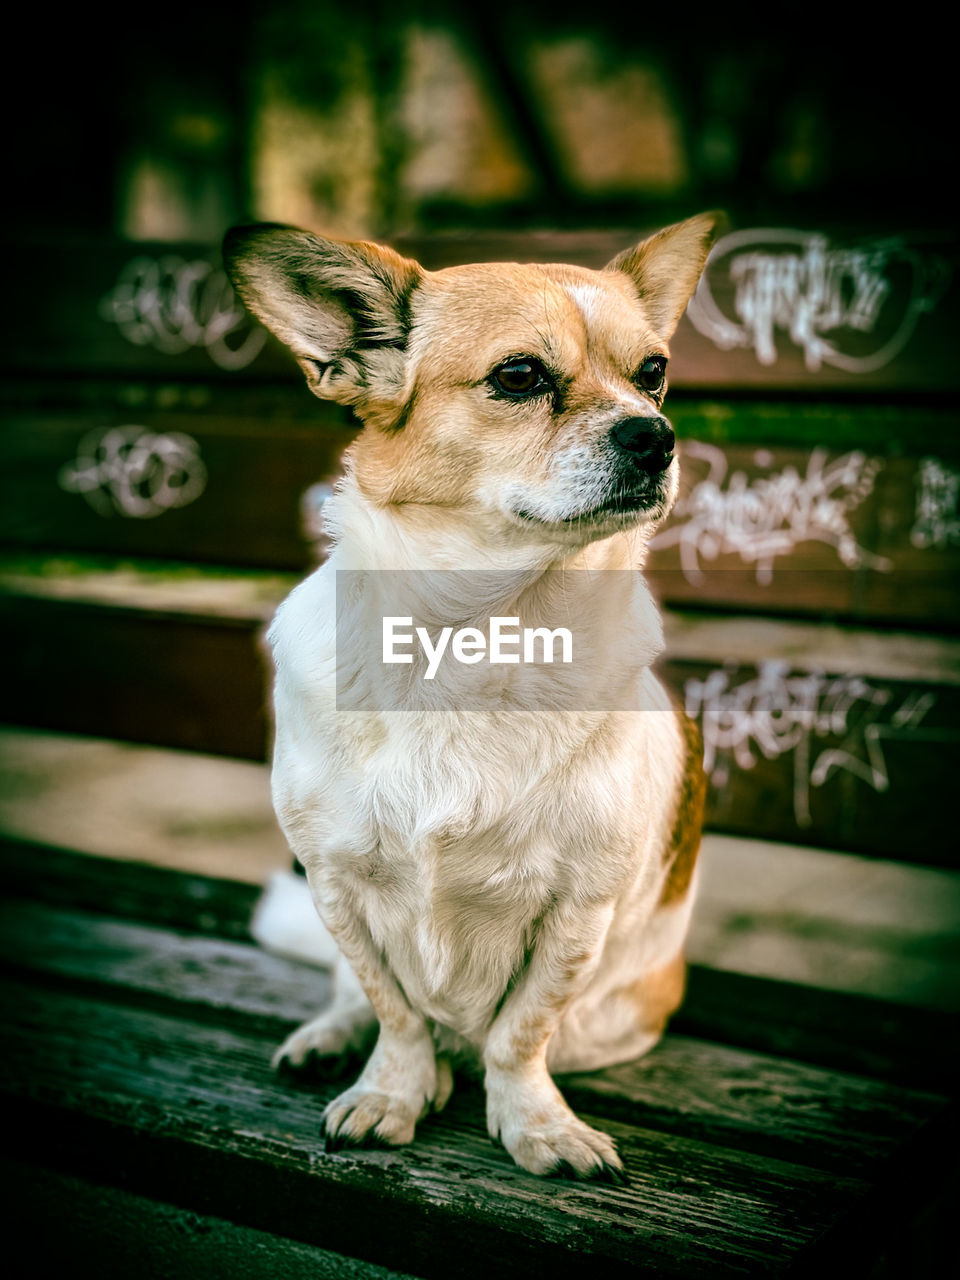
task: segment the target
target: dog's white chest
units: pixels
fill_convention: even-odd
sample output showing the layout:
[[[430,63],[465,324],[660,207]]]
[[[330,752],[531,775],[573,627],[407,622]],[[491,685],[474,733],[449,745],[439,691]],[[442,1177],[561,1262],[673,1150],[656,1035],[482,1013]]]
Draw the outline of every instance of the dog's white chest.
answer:
[[[647,710],[634,715],[458,712],[337,712],[334,691],[334,639],[329,621],[329,572],[321,571],[290,596],[270,633],[277,662],[274,800],[288,840],[332,905],[342,906],[370,936],[411,1003],[422,1014],[479,1044],[512,980],[528,961],[539,921],[554,902],[614,900],[629,880],[652,892],[679,762],[676,725],[665,694],[648,671],[637,675]]]
[[[343,891],[353,896],[374,940],[388,958],[409,999],[427,1016],[469,1038],[477,1037],[488,1024],[514,972],[523,964],[536,920],[544,910],[561,877],[557,849],[519,820],[505,786],[499,804],[489,785],[489,773],[479,777],[467,742],[410,743],[401,730],[385,743],[350,789],[361,800],[356,819],[372,812],[376,816],[367,831],[374,841],[368,852],[334,855]],[[501,759],[503,775],[517,777],[516,762]]]

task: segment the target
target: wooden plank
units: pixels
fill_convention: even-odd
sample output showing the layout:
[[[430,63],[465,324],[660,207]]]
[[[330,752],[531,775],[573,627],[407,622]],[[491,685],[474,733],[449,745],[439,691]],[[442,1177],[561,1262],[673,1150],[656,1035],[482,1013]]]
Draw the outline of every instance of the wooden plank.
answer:
[[[267,745],[266,676],[256,644],[261,623],[247,619],[207,617],[0,596],[0,614],[6,627],[10,653],[15,654],[19,679],[9,687],[5,713],[11,722],[252,759],[264,759]]]
[[[76,374],[215,381],[244,377],[293,377],[294,361],[242,310],[223,272],[218,249],[208,245],[134,244],[114,239],[78,238],[54,244],[39,242],[32,246],[31,271],[13,273],[12,288],[19,321],[2,364],[16,374]]]
[[[679,402],[674,418],[683,438],[682,498],[654,543],[650,563],[664,602],[888,620],[941,626],[960,620],[960,479],[955,413],[929,410],[922,422],[867,407],[830,424],[821,412],[796,407],[790,445],[791,417],[748,405],[725,417],[717,406]],[[204,412],[166,405],[156,394],[134,411],[121,403],[8,411],[0,442],[0,541],[11,547],[153,556],[302,570],[316,558],[305,515],[317,505],[305,496],[331,484],[353,433],[341,415],[327,416],[318,402],[313,419],[289,408],[258,417],[250,409]],[[845,446],[843,431],[856,435],[865,427],[873,434],[869,448]],[[753,435],[759,421],[770,434],[740,443],[736,437]]]
[[[316,401],[315,421],[174,412],[159,406],[130,412],[121,406],[8,413],[0,437],[0,541],[8,545],[183,558],[249,565],[306,568],[313,554],[305,534],[300,500],[314,483],[330,483],[339,471],[341,453],[353,436],[342,415],[326,415]]]
[[[662,601],[670,604],[823,614],[849,618],[872,618],[941,626],[960,619],[960,469],[934,457],[884,457],[880,451],[844,450],[822,444],[810,449],[711,443],[694,439],[682,443],[681,494],[673,513],[652,541],[648,572]]]
[[[180,1016],[201,1016],[209,1024],[239,1023],[247,1031],[281,1038],[328,1003],[333,989],[329,972],[270,955],[251,944],[157,926],[132,923],[112,916],[60,910],[22,900],[0,903],[0,962],[7,971],[43,973],[100,993],[103,989],[120,988],[140,1006],[168,1011],[173,1004]]]
[[[806,667],[773,658],[758,665],[685,659],[665,662],[661,671],[701,727],[708,778],[707,823],[711,828],[733,833],[876,854],[944,866],[956,865],[947,797],[960,734],[960,690],[955,686],[822,672],[812,653]]]
[[[662,612],[665,641],[664,655],[671,661],[756,665],[774,661],[784,663],[791,669],[802,669],[804,665],[832,674],[928,684],[960,684],[960,638],[948,634],[839,625],[822,620],[686,611],[667,607]]]
[[[700,880],[686,953],[700,965],[897,1002],[960,1016],[960,874],[954,871],[707,832],[699,860]]]
[[[935,1096],[671,1034],[644,1060],[601,1072],[565,1077],[561,1085],[577,1109],[666,1132],[854,1176],[862,1174],[893,1152],[924,1122],[943,1110],[943,1100]],[[165,1013],[201,1018],[205,1025],[227,1025],[281,1039],[300,1022],[315,1015],[330,997],[327,974],[267,955],[252,946],[176,933],[165,929],[15,901],[0,908],[0,965],[19,976],[42,975],[70,988]]]
[[[126,1280],[132,1275],[143,1277],[209,1277],[229,1275],[234,1280],[414,1280],[409,1274],[390,1270],[269,1233],[236,1225],[225,1218],[199,1214],[135,1195],[121,1188],[90,1183],[25,1162],[0,1159],[0,1172],[7,1209],[7,1241],[11,1256],[29,1257],[33,1275],[74,1274]]]
[[[855,393],[894,390],[927,394],[959,387],[951,340],[957,320],[956,239],[952,233],[918,230],[878,239],[867,232],[836,236],[815,229],[738,228],[716,246],[700,294],[673,338],[672,374],[678,386],[733,389],[749,386]],[[291,377],[293,360],[243,314],[223,274],[218,251],[209,246],[129,244],[112,240],[35,245],[30,273],[13,273],[9,303],[19,322],[1,356],[10,369],[172,378]],[[396,246],[434,268],[470,261],[567,261],[598,268],[645,233],[637,228],[618,231],[521,233],[393,238]]]
[[[662,609],[666,655],[672,660],[753,664],[779,660],[795,668],[814,664],[824,672],[934,684],[960,683],[960,639],[948,633],[858,626],[770,615],[734,614],[676,609],[668,605]],[[280,603],[302,579],[302,574],[246,570],[163,561],[134,561],[96,556],[52,556],[42,553],[0,553],[0,591],[36,599],[114,606],[206,617],[229,617],[266,625]]]
[[[915,1007],[844,992],[828,992],[802,984],[690,965],[686,999],[671,1024],[677,1033],[751,1048],[857,1074],[886,1079],[914,1087],[955,1092],[960,1070],[960,1049],[955,1032],[955,1018]]]
[[[0,881],[6,894],[55,906],[95,912],[108,912],[118,917],[227,940],[250,942],[249,921],[262,889],[245,882],[186,873],[134,861],[122,861],[0,836]]]
[[[926,1089],[953,1091],[960,1076],[960,1043],[952,1032],[952,1020],[931,1011],[886,1001],[735,973],[727,973],[691,965],[686,1001],[672,1024],[675,1032]],[[66,909],[105,913],[147,925],[171,927],[209,937],[249,941],[249,922],[259,890],[251,885],[42,846],[0,838],[0,882],[9,896]],[[303,1004],[292,1017],[305,1016]]]
[[[3,992],[5,1053],[0,1069],[4,1110],[28,1122],[29,1143],[14,1142],[13,1155],[40,1145],[52,1167],[114,1183],[201,1212],[427,1276],[451,1274],[451,1246],[457,1241],[456,1275],[526,1275],[534,1259],[557,1275],[580,1274],[588,1259],[607,1275],[628,1275],[653,1266],[666,1275],[750,1274],[782,1267],[862,1202],[865,1187],[853,1179],[607,1120],[597,1122],[617,1140],[632,1181],[625,1187],[543,1182],[520,1171],[486,1137],[477,1093],[456,1094],[448,1111],[423,1123],[412,1147],[320,1156],[317,1129],[320,1108],[335,1089],[282,1086],[269,1074],[264,1043],[233,1031],[11,985]]]
[[[836,675],[820,670],[815,652],[803,664],[774,658],[755,664],[688,658],[664,661],[661,672],[702,726],[709,783],[707,822],[712,829],[951,866],[957,859],[949,798],[952,754],[960,738],[960,688],[955,684],[875,678],[849,670]],[[257,759],[267,756],[267,674],[256,643],[262,619],[145,610],[9,595],[0,597],[0,616],[20,677],[8,688],[4,717],[10,723]]]

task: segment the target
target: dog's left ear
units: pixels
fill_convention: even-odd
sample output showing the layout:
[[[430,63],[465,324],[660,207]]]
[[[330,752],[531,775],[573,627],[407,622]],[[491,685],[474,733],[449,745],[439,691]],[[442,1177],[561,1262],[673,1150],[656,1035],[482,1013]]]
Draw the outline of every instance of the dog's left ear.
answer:
[[[686,306],[696,287],[710,250],[719,231],[726,222],[725,214],[717,212],[700,214],[664,229],[614,258],[605,269],[625,272],[636,286],[649,320],[658,335],[666,339],[673,334]]]
[[[355,405],[371,395],[390,394],[402,380],[403,356],[410,323],[410,299],[422,277],[421,266],[388,248],[368,242],[337,240],[274,224],[235,227],[224,237],[223,261],[231,281],[249,310],[291,349],[306,376],[308,386],[317,396]]]

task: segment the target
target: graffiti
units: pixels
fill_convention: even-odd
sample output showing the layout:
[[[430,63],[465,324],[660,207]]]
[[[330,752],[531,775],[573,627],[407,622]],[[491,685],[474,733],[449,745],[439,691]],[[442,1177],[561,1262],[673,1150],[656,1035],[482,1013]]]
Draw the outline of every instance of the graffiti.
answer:
[[[935,307],[947,286],[948,268],[944,260],[912,250],[895,238],[856,248],[833,248],[823,234],[761,228],[733,233],[719,240],[686,314],[696,329],[722,349],[752,348],[759,363],[770,367],[778,361],[777,330],[803,351],[806,368],[815,373],[824,363],[854,374],[873,372],[887,365],[910,340],[920,316]],[[724,313],[713,295],[710,278],[717,279],[724,267],[734,288],[733,318]],[[855,355],[842,350],[844,331],[876,339],[871,352]],[[894,274],[899,282],[906,273],[910,285],[894,287]]]
[[[678,545],[683,574],[692,585],[703,582],[702,559],[713,560],[724,554],[737,554],[744,563],[755,565],[758,584],[769,584],[776,559],[790,554],[800,543],[814,541],[833,547],[843,565],[852,569],[865,566],[887,572],[891,562],[862,548],[848,522],[850,513],[872,492],[876,475],[883,465],[882,460],[852,451],[829,462],[826,449],[812,449],[804,475],[791,465],[750,480],[744,470],[728,473],[728,463],[722,448],[693,440],[684,447],[684,456],[708,463],[708,475],[694,485],[690,493],[677,502],[671,523],[649,543],[654,550]],[[756,464],[770,466],[771,456],[765,450],[755,454]]]
[[[67,492],[81,494],[97,513],[104,516],[118,515],[135,519],[154,518],[172,509],[186,506],[201,496],[206,486],[207,472],[196,440],[183,433],[155,433],[142,426],[119,426],[89,433],[80,442],[75,460],[63,467],[59,475],[59,486]]]
[[[865,677],[808,672],[789,675],[785,662],[771,661],[759,665],[757,677],[734,685],[735,668],[717,668],[703,680],[692,678],[685,683],[686,713],[700,721],[704,744],[704,766],[713,785],[723,788],[729,780],[731,765],[750,771],[761,757],[771,761],[793,752],[793,806],[796,823],[802,827],[811,825],[810,791],[823,785],[834,774],[843,770],[879,793],[889,790],[890,778],[883,750],[883,740],[913,736],[937,699],[932,691],[911,690],[898,702],[893,690],[873,685]]]
[[[261,353],[267,333],[252,320],[239,303],[224,272],[203,259],[188,261],[174,254],[156,258],[141,255],[125,264],[113,289],[103,299],[99,310],[104,319],[116,324],[123,337],[137,346],[150,346],[164,354],[176,355],[192,348],[204,348],[216,366],[233,371],[245,368]]]
[[[935,458],[929,457],[919,461],[916,476],[917,493],[914,521],[910,534],[911,544],[920,549],[941,549],[960,544],[960,470],[952,468]]]

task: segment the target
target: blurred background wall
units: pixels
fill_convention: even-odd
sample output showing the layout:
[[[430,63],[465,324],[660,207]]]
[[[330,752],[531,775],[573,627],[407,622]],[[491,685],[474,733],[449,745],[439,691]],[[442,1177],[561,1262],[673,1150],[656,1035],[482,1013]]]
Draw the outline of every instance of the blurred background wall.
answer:
[[[97,14],[26,12],[4,81],[8,335],[0,348],[0,599],[20,678],[6,694],[7,723],[263,760],[269,737],[256,631],[312,556],[316,514],[358,424],[344,409],[309,397],[289,356],[243,313],[220,267],[220,237],[236,220],[277,220],[345,236],[384,237],[432,267],[475,259],[566,260],[597,267],[647,231],[705,208],[725,208],[731,224],[672,343],[669,410],[683,448],[683,495],[649,562],[668,620],[667,676],[705,732],[714,829],[942,864],[952,862],[947,780],[960,738],[960,662],[953,633],[960,618],[960,473],[957,250],[951,192],[954,162],[953,51],[936,35],[811,7],[781,10],[775,31],[754,11],[670,14],[564,1],[466,6],[428,0],[343,4],[323,0],[208,6],[173,3]],[[46,807],[27,779],[19,813]]]
[[[27,12],[12,58],[18,73],[5,78],[7,141],[5,216],[16,231],[90,230],[141,239],[217,241],[224,225],[246,216],[304,224],[346,235],[384,235],[398,230],[488,226],[588,226],[650,224],[718,204],[740,225],[784,219],[893,228],[949,220],[948,188],[953,164],[950,43],[876,18],[850,23],[821,7],[783,9],[776,30],[742,7],[684,14],[564,1],[455,5],[436,0],[336,4],[329,0],[279,0],[269,5],[201,6],[174,1],[163,6],[129,6],[109,14]]]

